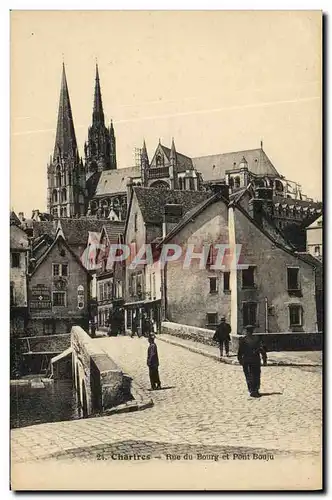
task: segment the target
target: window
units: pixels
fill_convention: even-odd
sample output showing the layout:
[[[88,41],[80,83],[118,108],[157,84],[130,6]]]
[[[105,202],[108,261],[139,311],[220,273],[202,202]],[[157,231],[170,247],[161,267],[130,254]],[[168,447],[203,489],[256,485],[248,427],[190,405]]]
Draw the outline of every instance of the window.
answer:
[[[217,293],[217,278],[215,277],[210,277],[209,279],[210,293]]]
[[[235,188],[239,188],[240,186],[240,178],[241,177],[237,176],[235,178]]]
[[[134,218],[134,231],[137,232],[137,217],[138,219],[137,213],[135,213]]]
[[[63,188],[61,192],[61,200],[62,202],[66,202],[67,200],[67,193],[66,188]]]
[[[160,155],[158,155],[156,159],[156,166],[159,167],[163,165],[163,163],[162,156]]]
[[[253,266],[249,266],[248,269],[243,269],[242,272],[242,288],[254,288],[255,286],[255,275],[254,277],[255,271],[255,267]]]
[[[65,307],[66,305],[66,292],[53,292],[53,306],[58,307]]]
[[[207,326],[216,326],[218,321],[218,314],[216,313],[207,313]]]
[[[255,326],[257,323],[257,303],[251,302],[244,302],[243,305],[243,326],[251,325]]]
[[[288,291],[297,291],[300,289],[299,282],[299,268],[292,267],[288,267],[287,270],[287,285]]]
[[[15,297],[14,282],[10,282],[10,304],[12,307],[15,303]]]
[[[52,199],[53,203],[57,203],[58,199],[58,195],[56,190],[53,190],[52,197]]]
[[[53,263],[53,276],[60,276],[67,277],[68,275],[68,264],[57,264]]]
[[[103,301],[104,299],[104,291],[103,284],[99,284],[99,301]]]
[[[132,312],[131,310],[127,310],[126,319],[126,325],[127,329],[131,329],[132,325]]]
[[[229,292],[230,290],[230,272],[224,272],[223,275],[223,288],[224,292]]]
[[[318,245],[319,246],[315,246],[314,250],[315,256],[320,256],[320,246]]]
[[[233,188],[234,186],[234,180],[231,176],[229,179],[229,184],[230,188]]]
[[[55,326],[56,326],[54,320],[46,320],[43,325],[43,334],[45,335],[54,334],[56,331]]]
[[[11,267],[14,268],[19,268],[20,266],[20,253],[18,252],[12,252],[11,255]]]
[[[303,314],[302,313],[302,307],[299,305],[290,305],[289,308],[289,315],[290,327],[298,326],[302,326],[302,318]]]
[[[179,177],[179,188],[180,190],[184,190],[184,185],[183,178]]]

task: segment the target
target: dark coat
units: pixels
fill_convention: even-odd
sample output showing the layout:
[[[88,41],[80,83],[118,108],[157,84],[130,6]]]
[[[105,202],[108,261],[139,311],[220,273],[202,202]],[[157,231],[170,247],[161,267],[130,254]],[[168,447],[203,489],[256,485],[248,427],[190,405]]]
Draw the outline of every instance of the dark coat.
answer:
[[[248,335],[243,338],[239,339],[238,360],[241,365],[246,364],[261,364],[261,356],[265,365],[267,358],[266,349],[264,345],[258,337]]]
[[[230,338],[231,328],[229,324],[225,322],[221,322],[216,328],[216,330],[214,336],[213,335],[213,340],[220,343],[226,340],[231,340]]]
[[[159,366],[159,362],[157,346],[155,343],[151,343],[148,348],[147,359],[147,365],[150,367],[154,367],[154,368]]]

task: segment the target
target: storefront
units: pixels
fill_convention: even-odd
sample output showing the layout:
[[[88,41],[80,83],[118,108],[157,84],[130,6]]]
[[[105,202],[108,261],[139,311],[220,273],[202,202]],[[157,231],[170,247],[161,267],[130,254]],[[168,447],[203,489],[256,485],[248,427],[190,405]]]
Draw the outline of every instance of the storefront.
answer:
[[[143,313],[146,313],[148,317],[152,321],[154,333],[160,333],[161,325],[161,299],[152,301],[150,300],[134,302],[129,302],[124,304],[125,314],[125,329],[127,333],[132,333],[132,329],[134,324],[136,324],[139,335],[142,333],[142,323]]]

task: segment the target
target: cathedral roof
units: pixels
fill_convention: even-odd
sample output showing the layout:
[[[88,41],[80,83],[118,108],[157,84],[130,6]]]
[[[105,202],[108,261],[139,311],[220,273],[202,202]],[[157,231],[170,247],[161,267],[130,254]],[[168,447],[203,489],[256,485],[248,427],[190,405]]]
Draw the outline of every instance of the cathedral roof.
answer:
[[[191,158],[176,151],[176,155],[177,169],[178,172],[184,172],[184,171],[192,169],[193,167],[192,159]],[[170,160],[171,156],[172,149],[169,148],[161,144],[160,145],[168,160]]]
[[[165,190],[161,192],[160,189],[140,187],[134,187],[133,189],[135,194],[145,222],[152,224],[161,224],[163,220],[164,209],[166,204],[180,204],[183,208],[183,214],[186,214],[190,210],[209,198],[211,194],[206,192],[198,191]]]
[[[67,82],[65,70],[65,66],[63,65],[61,88],[60,95],[57,127],[54,152],[55,159],[59,153],[64,157],[73,156],[77,154],[77,145],[72,113]]]
[[[95,193],[94,197],[99,197],[114,194],[126,193],[127,189],[127,183],[130,178],[140,178],[141,174],[140,166],[135,166],[131,167],[109,170],[103,171],[101,174]]]
[[[262,149],[258,148],[258,149],[247,150],[221,154],[198,157],[192,158],[193,165],[202,175],[204,181],[210,181],[224,178],[227,170],[237,170],[245,157],[249,171],[257,175],[269,175],[279,177],[281,177],[266,154]]]

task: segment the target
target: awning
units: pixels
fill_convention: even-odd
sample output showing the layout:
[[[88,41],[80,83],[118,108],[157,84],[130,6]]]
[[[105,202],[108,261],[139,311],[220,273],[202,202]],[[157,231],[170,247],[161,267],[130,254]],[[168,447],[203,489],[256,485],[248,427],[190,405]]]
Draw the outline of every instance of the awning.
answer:
[[[161,302],[161,299],[157,299],[153,300],[146,300],[135,302],[131,302],[125,303],[123,307],[127,308],[131,308],[142,307],[146,305],[151,305],[156,304]]]

